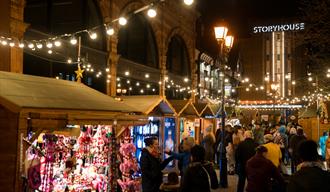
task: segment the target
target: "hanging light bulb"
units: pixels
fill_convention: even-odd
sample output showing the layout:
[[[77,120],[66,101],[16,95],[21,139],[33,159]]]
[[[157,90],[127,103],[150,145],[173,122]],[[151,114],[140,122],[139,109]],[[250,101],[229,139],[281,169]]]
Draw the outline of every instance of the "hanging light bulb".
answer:
[[[44,46],[40,43],[37,43],[36,46],[39,50],[40,49]]]
[[[52,54],[53,53],[52,50],[48,50],[48,54]]]
[[[156,10],[154,8],[150,8],[147,12],[147,14],[150,18],[154,18],[157,14]]]
[[[114,29],[113,28],[109,26],[109,28],[108,26],[106,31],[107,35],[111,36],[112,35],[114,34]]]
[[[149,73],[145,74],[145,78],[149,78],[151,76],[148,74]]]
[[[67,61],[68,64],[71,64],[72,63],[72,59],[70,57]]]
[[[194,1],[195,0],[184,0],[184,3],[187,5],[192,5]]]
[[[88,32],[91,39],[94,40],[97,38],[97,33],[95,32]]]
[[[15,45],[15,43],[14,42],[10,42],[9,45],[10,47],[14,47]]]
[[[124,17],[120,17],[118,21],[120,25],[124,26],[125,25],[127,24],[127,19]]]
[[[72,45],[76,45],[77,43],[77,38],[76,40],[75,36],[72,36],[71,40],[70,38],[70,42]]]
[[[19,42],[19,47],[21,48],[25,48],[23,47],[25,46],[23,42],[21,42],[20,44]]]
[[[5,46],[8,44],[6,40],[4,40],[0,43]]]
[[[34,47],[34,45],[35,44],[32,43],[28,44],[28,47],[31,49],[35,48]]]
[[[54,45],[50,42],[49,42],[46,44],[47,48],[52,48],[53,46]]]
[[[54,43],[54,44],[56,47],[60,47],[61,45],[61,41],[60,40],[56,40]]]

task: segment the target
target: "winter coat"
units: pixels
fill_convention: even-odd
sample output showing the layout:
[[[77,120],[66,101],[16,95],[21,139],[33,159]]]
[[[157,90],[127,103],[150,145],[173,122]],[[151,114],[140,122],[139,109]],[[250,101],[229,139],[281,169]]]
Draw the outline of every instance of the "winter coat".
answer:
[[[240,143],[239,144],[235,152],[235,159],[238,166],[237,168],[239,172],[245,173],[245,169],[246,163],[255,153],[255,150],[258,145],[254,140],[250,138],[246,138],[245,140]]]
[[[158,192],[160,186],[162,182],[163,176],[162,171],[173,158],[173,157],[166,159],[165,159],[162,163],[160,158],[157,158],[152,155],[145,147],[142,151],[142,152],[140,160],[140,164],[142,175],[142,186],[143,192]]]
[[[181,192],[210,192],[210,185],[212,189],[214,189],[218,188],[218,182],[215,170],[214,169],[212,163],[206,163],[194,162],[189,165],[189,166],[185,172],[184,175],[182,183]],[[210,178],[211,185],[209,183],[209,178]],[[208,172],[208,176],[206,172],[206,170]]]
[[[284,188],[284,180],[280,174],[279,170],[275,166],[270,160],[266,159],[263,155],[259,154],[257,154],[247,161],[246,170],[247,179],[248,183],[246,189],[247,192],[267,192],[271,191],[272,183],[272,178],[276,180],[278,184]]]
[[[291,177],[289,183],[287,187],[287,192],[330,192],[330,187],[329,183],[330,179],[330,173],[325,171],[318,167],[305,167],[303,168],[302,168],[298,171],[292,176]]]

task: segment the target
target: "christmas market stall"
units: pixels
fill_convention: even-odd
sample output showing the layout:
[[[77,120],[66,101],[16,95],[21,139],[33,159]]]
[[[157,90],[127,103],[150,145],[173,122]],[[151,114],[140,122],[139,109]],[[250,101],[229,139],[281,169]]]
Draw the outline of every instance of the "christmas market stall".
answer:
[[[316,103],[312,105],[306,107],[299,110],[298,120],[298,124],[302,126],[308,138],[318,142],[319,138],[322,136],[323,132],[327,132],[330,131],[330,125],[328,121],[329,121],[328,110],[329,103],[327,102],[321,101],[320,100],[318,108]]]
[[[1,161],[0,168],[0,185],[2,191],[39,191],[48,192],[53,191],[57,192],[72,191],[116,191],[117,185],[117,151],[116,133],[124,126],[146,123],[146,117],[123,102],[103,94],[80,83],[6,72],[0,72],[0,131],[0,157]],[[139,181],[132,179],[124,185],[139,191]]]
[[[191,100],[170,100],[170,102],[174,109],[176,110],[177,114],[177,135],[179,135],[178,139],[177,137],[177,142],[180,143],[183,137],[189,136],[195,138],[195,139],[198,144],[199,140],[199,129],[200,127],[199,114],[195,107],[194,106]]]
[[[194,105],[199,114],[200,118],[200,131],[201,137],[205,135],[206,131],[208,128],[207,132],[208,131],[215,133],[215,129],[216,121],[215,114],[212,109],[208,103],[195,103]]]
[[[130,135],[136,147],[136,156],[139,161],[142,150],[145,146],[144,141],[143,143],[145,137],[155,136],[159,138],[159,141],[161,149],[175,150],[176,142],[175,143],[176,137],[176,124],[175,117],[176,113],[174,108],[171,105],[165,98],[158,95],[144,95],[142,96],[127,96],[121,97],[122,101],[136,111],[140,112],[148,118],[148,122],[142,125],[132,126],[129,127]],[[171,162],[168,167],[172,167],[175,165]],[[165,158],[167,154],[163,154]]]

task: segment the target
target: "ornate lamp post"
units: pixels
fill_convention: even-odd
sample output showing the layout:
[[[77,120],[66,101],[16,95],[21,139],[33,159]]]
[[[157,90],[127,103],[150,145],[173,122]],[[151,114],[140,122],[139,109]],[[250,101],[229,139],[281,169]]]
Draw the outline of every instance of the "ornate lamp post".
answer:
[[[227,162],[225,144],[225,135],[226,137],[225,128],[225,112],[224,108],[225,104],[225,91],[224,87],[225,83],[225,66],[227,61],[226,57],[233,44],[234,38],[233,36],[227,36],[228,28],[227,28],[223,26],[217,26],[215,27],[214,28],[215,36],[220,47],[220,49],[217,61],[220,65],[220,70],[221,92],[221,125],[222,129],[221,134],[220,155],[220,163],[219,161],[220,169],[220,185],[224,188],[228,187],[227,168]]]

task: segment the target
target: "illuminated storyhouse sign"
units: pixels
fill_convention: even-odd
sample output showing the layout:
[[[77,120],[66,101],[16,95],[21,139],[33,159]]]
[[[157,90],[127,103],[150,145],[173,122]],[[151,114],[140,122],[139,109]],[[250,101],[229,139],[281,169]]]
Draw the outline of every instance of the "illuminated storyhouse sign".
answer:
[[[305,24],[303,23],[296,23],[294,24],[289,24],[275,25],[263,26],[259,26],[253,27],[253,33],[259,33],[274,32],[289,31],[293,31],[304,30],[305,26]]]

